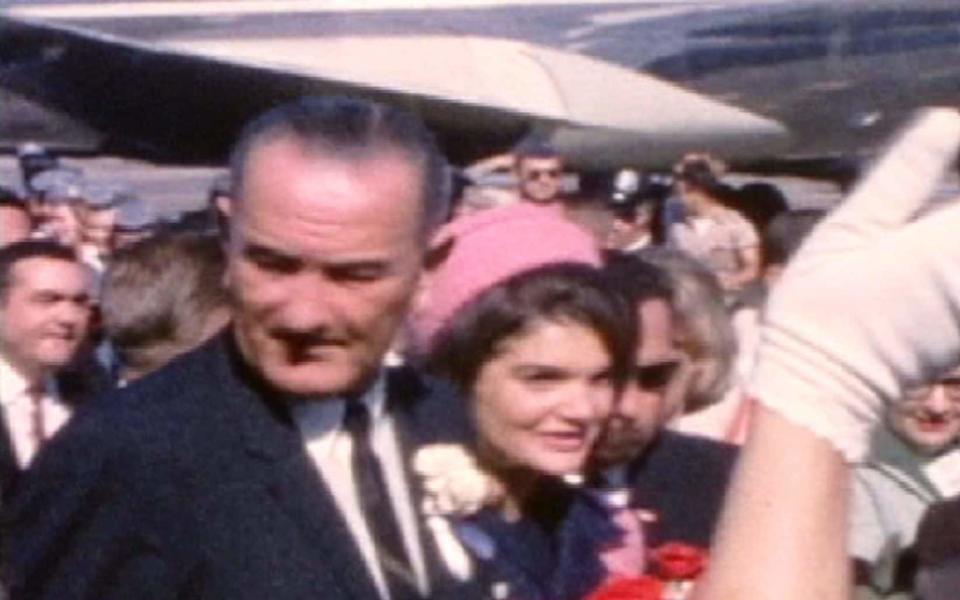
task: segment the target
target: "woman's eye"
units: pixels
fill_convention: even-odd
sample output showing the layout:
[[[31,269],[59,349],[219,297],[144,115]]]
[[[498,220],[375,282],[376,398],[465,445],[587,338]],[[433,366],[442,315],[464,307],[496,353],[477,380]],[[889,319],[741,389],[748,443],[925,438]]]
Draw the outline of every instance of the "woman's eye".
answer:
[[[541,383],[560,381],[564,376],[562,372],[558,370],[546,369],[531,369],[527,370],[523,370],[519,373],[520,379],[529,383]]]

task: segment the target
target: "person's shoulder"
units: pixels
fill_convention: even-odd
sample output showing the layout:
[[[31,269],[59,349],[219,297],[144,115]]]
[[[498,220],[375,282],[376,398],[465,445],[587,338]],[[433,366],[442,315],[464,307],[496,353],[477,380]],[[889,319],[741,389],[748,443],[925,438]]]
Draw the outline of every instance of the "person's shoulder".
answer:
[[[146,453],[188,451],[185,443],[194,431],[211,424],[209,414],[217,398],[215,354],[219,351],[215,344],[208,344],[193,352],[180,357],[165,367],[126,387],[111,390],[80,407],[58,436],[50,444],[50,453],[79,454],[85,459],[92,459],[99,455],[110,456],[117,460],[127,457],[131,460]]]
[[[213,340],[186,354],[179,356],[163,367],[124,387],[113,390],[101,396],[90,407],[104,416],[111,415],[120,418],[132,418],[136,415],[148,415],[153,416],[157,413],[168,414],[179,409],[198,409],[204,407],[196,402],[198,396],[206,395],[216,389],[220,383],[225,351],[220,340]]]
[[[739,455],[739,448],[735,445],[701,436],[664,429],[643,457],[643,470],[657,470],[664,469],[676,472],[694,469],[700,474],[714,473],[724,477],[728,476]]]
[[[739,454],[739,449],[736,445],[703,436],[669,430],[661,431],[655,446],[669,452],[678,452],[696,454],[705,454],[735,458]]]

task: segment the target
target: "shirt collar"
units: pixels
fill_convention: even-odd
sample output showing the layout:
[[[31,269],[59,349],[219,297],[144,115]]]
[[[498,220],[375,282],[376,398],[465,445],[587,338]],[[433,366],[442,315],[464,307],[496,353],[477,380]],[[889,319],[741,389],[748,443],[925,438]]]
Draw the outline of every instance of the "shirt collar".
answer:
[[[12,366],[9,362],[0,357],[0,404],[6,406],[18,401],[25,396],[30,387],[28,379]],[[45,377],[41,386],[44,394],[50,396],[56,395],[56,385],[53,377]]]
[[[325,399],[301,402],[293,406],[292,415],[304,440],[312,450],[321,456],[327,456],[332,452],[337,441],[342,435],[347,435],[342,426],[345,413],[345,399],[338,397]],[[361,397],[353,401],[363,402],[367,407],[371,420],[371,427],[375,429],[384,419],[386,411],[386,373],[381,369],[374,382]]]

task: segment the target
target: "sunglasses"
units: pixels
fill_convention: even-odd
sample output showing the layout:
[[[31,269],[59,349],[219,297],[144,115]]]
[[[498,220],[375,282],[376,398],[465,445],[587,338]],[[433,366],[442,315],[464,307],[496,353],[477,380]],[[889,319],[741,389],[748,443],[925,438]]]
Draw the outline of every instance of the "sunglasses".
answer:
[[[669,360],[635,367],[633,371],[633,377],[635,382],[640,388],[648,390],[660,390],[667,386],[672,380],[677,371],[680,366],[680,361],[676,360]]]
[[[560,177],[562,173],[560,169],[532,169],[524,173],[524,178],[531,181],[543,178],[555,179]]]
[[[934,385],[922,385],[907,391],[906,394],[907,399],[915,401],[923,399],[933,391],[934,386],[941,386],[946,396],[953,401],[960,402],[960,377],[950,376],[939,380]]]

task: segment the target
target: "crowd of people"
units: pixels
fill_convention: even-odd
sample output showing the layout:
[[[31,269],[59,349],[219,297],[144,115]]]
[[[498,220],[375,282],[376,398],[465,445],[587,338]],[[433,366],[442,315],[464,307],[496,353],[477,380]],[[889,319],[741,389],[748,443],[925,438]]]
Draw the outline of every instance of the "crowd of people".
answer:
[[[11,598],[486,598],[522,600],[841,597],[853,586],[862,598],[948,599],[955,588],[960,542],[960,387],[955,266],[936,253],[953,212],[918,208],[960,145],[960,116],[934,115],[910,130],[836,211],[795,210],[769,182],[728,185],[721,160],[696,152],[680,158],[672,173],[573,174],[551,146],[537,139],[452,174],[428,131],[412,115],[385,105],[344,98],[309,98],[278,106],[245,127],[203,210],[175,224],[161,221],[130,189],[93,184],[40,147],[23,148],[21,193],[5,190],[0,202],[0,485],[2,493],[3,583]],[[902,195],[900,208],[871,209],[866,196]],[[885,260],[877,284],[872,260]]]

